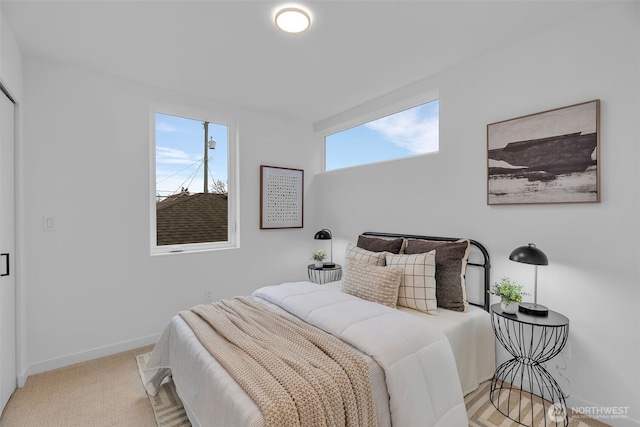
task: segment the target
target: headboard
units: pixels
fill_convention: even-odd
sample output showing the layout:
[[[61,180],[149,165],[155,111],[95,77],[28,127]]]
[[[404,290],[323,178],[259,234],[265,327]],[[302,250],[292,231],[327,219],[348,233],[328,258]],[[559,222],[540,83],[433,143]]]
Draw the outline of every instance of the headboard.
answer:
[[[473,305],[481,307],[488,312],[490,303],[490,295],[488,292],[490,288],[490,258],[488,252],[484,246],[475,240],[469,239],[471,248],[465,276],[468,302]],[[370,232],[365,232],[361,235],[376,237],[389,238],[396,238],[417,239],[454,242],[462,238],[456,238],[392,233]],[[471,271],[469,267],[472,267]]]

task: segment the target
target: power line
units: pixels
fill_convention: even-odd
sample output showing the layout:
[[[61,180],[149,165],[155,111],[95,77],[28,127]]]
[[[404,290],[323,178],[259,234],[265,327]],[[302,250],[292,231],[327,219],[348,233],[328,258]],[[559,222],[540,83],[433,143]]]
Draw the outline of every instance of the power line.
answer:
[[[188,165],[184,168],[183,169],[156,182],[156,184],[160,183],[180,173],[198,163],[201,163],[203,160],[203,158],[201,158],[196,161]]]
[[[203,165],[201,164],[205,162],[201,162],[200,164],[193,174],[189,177],[186,178],[181,185],[181,187],[187,188],[189,188],[190,184],[192,183],[196,176],[202,166]],[[191,178],[188,185],[185,187],[184,186],[184,185],[189,178]],[[176,191],[177,193],[177,188]]]

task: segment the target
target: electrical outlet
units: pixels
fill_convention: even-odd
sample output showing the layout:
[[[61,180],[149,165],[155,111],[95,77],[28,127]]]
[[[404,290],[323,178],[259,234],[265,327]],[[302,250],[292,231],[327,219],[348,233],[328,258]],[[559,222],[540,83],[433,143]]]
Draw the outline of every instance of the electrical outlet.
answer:
[[[205,302],[213,302],[214,298],[214,291],[212,290],[205,290],[204,292]]]

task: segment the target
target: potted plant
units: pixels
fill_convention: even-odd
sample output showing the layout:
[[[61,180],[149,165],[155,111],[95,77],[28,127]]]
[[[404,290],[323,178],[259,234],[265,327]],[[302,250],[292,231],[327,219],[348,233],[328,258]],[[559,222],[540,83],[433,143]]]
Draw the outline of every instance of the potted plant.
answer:
[[[323,266],[323,261],[326,257],[326,252],[323,250],[318,250],[312,253],[312,258],[315,262],[315,267],[318,268],[322,268]]]
[[[503,277],[501,281],[495,283],[492,289],[488,291],[489,293],[501,297],[501,307],[504,313],[514,314],[518,311],[519,303],[522,302],[522,297],[527,294],[523,290],[523,286],[518,284],[510,278]]]

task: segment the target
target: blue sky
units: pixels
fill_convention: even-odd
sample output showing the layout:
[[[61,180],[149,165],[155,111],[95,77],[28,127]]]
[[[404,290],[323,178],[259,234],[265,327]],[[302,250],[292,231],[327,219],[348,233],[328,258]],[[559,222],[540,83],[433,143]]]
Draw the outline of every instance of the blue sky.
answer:
[[[340,132],[326,137],[326,170],[330,170],[363,164],[393,159],[438,151],[439,137],[439,100],[431,102],[358,126]]]
[[[183,118],[164,114],[156,113],[156,194],[167,196],[175,192],[179,192],[182,187],[188,188],[191,193],[203,191],[204,127],[202,121]],[[227,126],[209,123],[209,137],[213,137],[216,142],[216,149],[208,151],[209,159],[209,186],[214,179],[227,182]]]
[[[326,171],[346,167],[438,151],[439,129],[439,102],[437,100],[326,137]],[[156,194],[167,196],[180,191],[185,186],[191,193],[203,191],[204,130],[202,121],[182,118],[156,112]],[[227,126],[209,123],[209,134],[216,142],[216,148],[209,151],[209,184],[215,180],[227,181]]]

